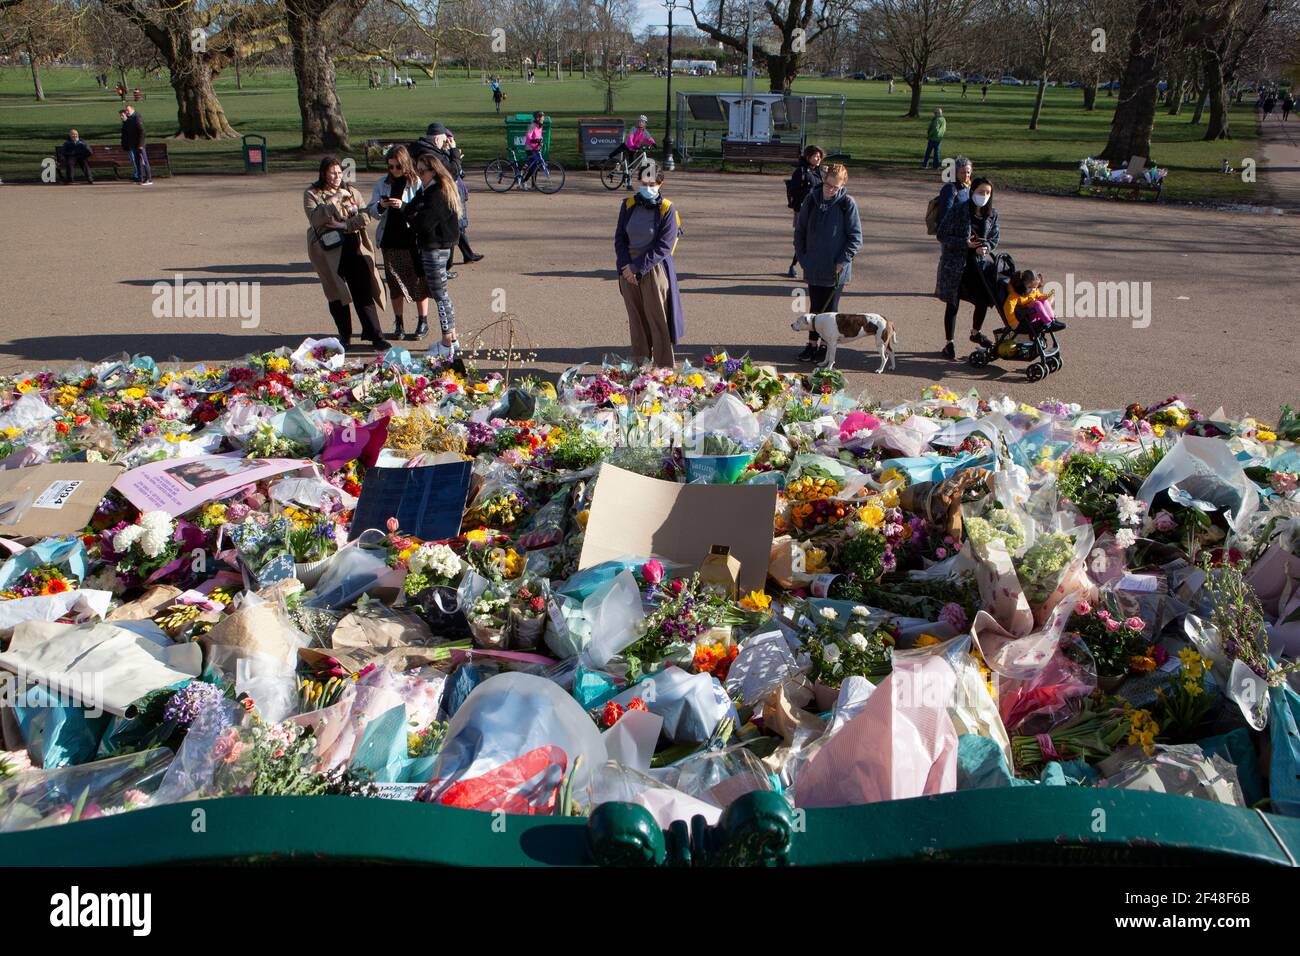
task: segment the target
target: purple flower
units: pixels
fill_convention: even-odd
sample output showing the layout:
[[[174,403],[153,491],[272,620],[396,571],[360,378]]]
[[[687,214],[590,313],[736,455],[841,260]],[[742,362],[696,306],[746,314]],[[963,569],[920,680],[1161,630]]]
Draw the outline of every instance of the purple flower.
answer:
[[[219,686],[201,681],[192,681],[175,692],[164,707],[164,720],[173,721],[182,727],[188,727],[203,710],[221,700],[224,695]]]

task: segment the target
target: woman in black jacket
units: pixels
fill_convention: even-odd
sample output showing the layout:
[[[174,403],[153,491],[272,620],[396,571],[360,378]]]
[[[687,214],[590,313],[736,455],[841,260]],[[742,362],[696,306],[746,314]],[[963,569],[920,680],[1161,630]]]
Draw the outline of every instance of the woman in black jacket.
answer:
[[[967,201],[955,204],[943,218],[937,236],[942,248],[938,267],[935,296],[945,302],[944,327],[946,342],[941,354],[948,359],[956,358],[954,343],[957,314],[961,300],[974,304],[970,341],[986,348],[993,344],[981,331],[988,307],[994,304],[991,293],[997,278],[993,258],[1000,239],[997,213],[992,204],[993,185],[988,179],[980,177],[972,181]]]
[[[822,165],[824,154],[820,147],[811,144],[805,148],[804,153],[790,179],[786,181],[787,191],[787,207],[793,211],[793,224],[797,226],[799,212],[805,198],[813,191],[821,188],[824,169]],[[786,275],[790,278],[796,278],[797,255],[793,257]]]
[[[447,264],[459,238],[459,223],[462,209],[459,193],[452,177],[437,159],[425,153],[416,160],[415,169],[422,187],[405,207],[405,217],[413,232],[426,282],[438,312],[444,351],[454,352],[456,344],[455,314],[448,292]]]

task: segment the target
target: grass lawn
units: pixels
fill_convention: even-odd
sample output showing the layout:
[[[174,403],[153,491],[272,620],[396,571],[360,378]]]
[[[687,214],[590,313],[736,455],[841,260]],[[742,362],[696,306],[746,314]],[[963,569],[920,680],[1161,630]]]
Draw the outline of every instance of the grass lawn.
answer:
[[[959,86],[928,87],[922,99],[922,119],[904,119],[908,96],[901,83],[891,97],[884,83],[810,79],[797,82],[797,92],[848,95],[844,148],[853,164],[917,175],[931,108],[941,105],[949,121],[943,155],[966,154],[1000,186],[1064,193],[1074,192],[1079,159],[1104,147],[1115,100],[1101,93],[1095,113],[1082,110],[1080,90],[1048,89],[1040,130],[1027,131],[1035,91],[1030,87],[991,87],[987,104],[978,103],[978,89],[962,102]],[[12,181],[38,180],[41,163],[74,125],[90,143],[118,143],[117,97],[98,89],[89,73],[70,68],[45,70],[46,103],[35,102],[26,69],[0,69],[0,176]],[[504,130],[480,79],[444,78],[437,87],[424,80],[413,93],[402,89],[372,90],[351,76],[341,75],[339,89],[359,161],[365,139],[392,141],[415,139],[434,118],[453,128],[471,166],[504,152]],[[1191,110],[1176,118],[1158,111],[1152,158],[1170,170],[1163,196],[1170,201],[1264,202],[1257,186],[1218,172],[1225,157],[1237,167],[1258,149],[1253,111],[1249,104],[1233,109],[1234,142],[1200,143],[1203,127],[1189,124]],[[236,90],[233,74],[223,75],[216,85],[228,118],[236,130],[268,136],[272,168],[313,168],[312,158],[296,151],[301,139],[293,76],[285,70],[245,76],[243,90]],[[554,119],[553,151],[570,169],[581,168],[577,152],[576,118],[599,115],[603,95],[593,82],[576,77],[560,81],[539,77],[534,86],[512,77],[503,81],[509,112],[545,109]],[[238,173],[243,169],[239,141],[192,142],[170,141],[176,172]],[[656,139],[663,136],[664,79],[636,75],[619,91],[616,111],[626,119],[647,112]],[[148,97],[138,105],[151,141],[174,131],[175,97],[165,79],[132,77]],[[674,91],[736,91],[736,78],[677,78]]]

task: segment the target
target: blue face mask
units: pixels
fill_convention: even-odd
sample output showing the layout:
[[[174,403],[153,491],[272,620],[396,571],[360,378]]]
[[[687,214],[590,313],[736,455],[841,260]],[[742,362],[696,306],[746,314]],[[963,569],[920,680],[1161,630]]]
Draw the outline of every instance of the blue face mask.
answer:
[[[656,200],[659,195],[659,190],[657,186],[642,186],[638,191],[638,195],[648,200]]]

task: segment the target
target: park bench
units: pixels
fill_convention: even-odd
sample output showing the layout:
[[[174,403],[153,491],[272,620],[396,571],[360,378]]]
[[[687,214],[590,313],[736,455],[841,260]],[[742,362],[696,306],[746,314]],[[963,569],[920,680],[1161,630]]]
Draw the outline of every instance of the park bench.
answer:
[[[778,163],[786,165],[795,165],[801,156],[801,147],[799,142],[750,142],[731,140],[724,140],[722,144],[722,165],[725,170],[727,162],[757,164],[761,174],[764,163]]]
[[[1079,191],[1086,195],[1103,195],[1135,200],[1148,198],[1152,201],[1158,201],[1162,188],[1163,180],[1153,183],[1138,178],[1146,169],[1147,161],[1145,157],[1135,156],[1130,159],[1125,171],[1131,177],[1130,181],[1114,181],[1109,179],[1089,177],[1086,171],[1080,171]]]
[[[104,146],[92,144],[93,153],[86,159],[91,169],[112,168],[115,179],[119,177],[119,167],[132,170],[132,162],[128,151],[118,146]],[[145,148],[150,167],[156,170],[165,166],[169,177],[174,175],[171,166],[167,145],[163,143],[146,143]],[[56,150],[56,163],[61,176],[63,167],[63,148],[61,144]]]

